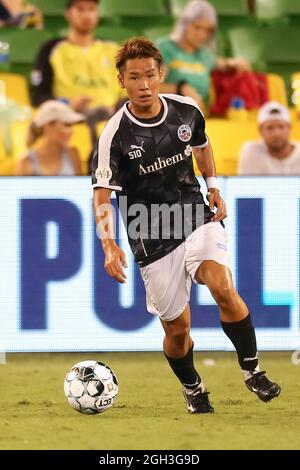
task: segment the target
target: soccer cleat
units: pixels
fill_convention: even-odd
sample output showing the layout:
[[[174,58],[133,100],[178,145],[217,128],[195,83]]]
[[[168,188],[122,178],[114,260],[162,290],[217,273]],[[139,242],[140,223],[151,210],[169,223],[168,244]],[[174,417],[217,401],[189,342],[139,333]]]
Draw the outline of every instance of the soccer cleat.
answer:
[[[248,389],[256,394],[262,401],[267,402],[280,395],[281,387],[276,383],[269,380],[266,376],[264,371],[253,373],[252,377],[245,381],[245,383]]]
[[[200,385],[191,393],[187,393],[184,388],[182,389],[184,397],[188,406],[188,412],[192,414],[209,413],[213,413],[214,409],[211,404],[208,397],[209,393],[210,392],[206,391],[202,392]]]

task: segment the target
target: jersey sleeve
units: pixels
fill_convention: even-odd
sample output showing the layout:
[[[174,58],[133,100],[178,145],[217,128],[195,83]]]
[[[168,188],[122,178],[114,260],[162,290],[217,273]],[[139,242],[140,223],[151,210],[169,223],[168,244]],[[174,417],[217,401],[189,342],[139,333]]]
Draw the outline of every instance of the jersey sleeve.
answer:
[[[92,188],[105,188],[117,191],[122,191],[122,185],[120,180],[119,171],[120,161],[122,153],[121,150],[118,131],[115,126],[115,116],[108,123],[101,135],[94,153],[92,165]]]
[[[195,114],[196,112],[195,118],[194,133],[193,133],[191,146],[197,148],[203,148],[207,146],[208,144],[208,139],[205,130],[205,120],[203,115],[198,106],[196,104]]]

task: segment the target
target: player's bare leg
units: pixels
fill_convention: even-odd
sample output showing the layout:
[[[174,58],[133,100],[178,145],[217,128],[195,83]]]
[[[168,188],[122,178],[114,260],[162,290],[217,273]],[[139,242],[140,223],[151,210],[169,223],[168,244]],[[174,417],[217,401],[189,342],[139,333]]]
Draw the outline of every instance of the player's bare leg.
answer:
[[[194,279],[199,283],[206,284],[220,309],[220,317],[222,322],[237,322],[242,320],[248,316],[249,311],[246,305],[234,287],[231,272],[228,268],[213,261],[205,261],[199,266]]]
[[[161,320],[165,333],[164,343],[163,343],[165,355],[173,371],[183,385],[183,393],[187,403],[189,412],[192,413],[210,413],[214,411],[208,399],[208,393],[199,375],[194,366],[193,357],[193,342],[190,336],[190,308],[188,304],[182,314],[174,320],[168,322]]]
[[[165,336],[163,344],[165,354],[169,357],[175,358],[179,358],[184,357],[192,346],[193,342],[190,336],[190,328],[191,324],[190,315],[190,308],[188,304],[185,309],[181,315],[174,320],[169,322],[161,320],[161,322],[165,332]]]
[[[255,392],[262,401],[269,401],[279,395],[281,390],[277,384],[272,382],[265,376],[265,371],[259,371],[255,332],[252,323],[250,314],[246,305],[234,287],[231,272],[228,268],[214,261],[205,261],[199,266],[194,279],[199,283],[206,284],[219,307],[222,328],[233,344],[237,352],[239,363],[244,374],[246,386],[252,391]]]

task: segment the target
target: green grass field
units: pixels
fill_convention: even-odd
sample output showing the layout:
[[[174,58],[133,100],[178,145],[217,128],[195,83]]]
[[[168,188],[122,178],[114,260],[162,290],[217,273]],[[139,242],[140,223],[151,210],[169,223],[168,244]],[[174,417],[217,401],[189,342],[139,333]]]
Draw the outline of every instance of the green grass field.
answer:
[[[215,415],[188,415],[179,384],[170,371],[162,353],[14,354],[7,355],[7,364],[0,366],[1,385],[0,416],[1,422],[0,449],[147,449],[293,449],[300,449],[300,366],[293,365],[290,360],[291,353],[261,353],[261,364],[268,372],[271,379],[278,380],[282,387],[282,395],[268,404],[263,403],[244,386],[241,373],[237,366],[234,353],[209,353],[195,353],[197,367],[211,393],[211,399],[215,407]],[[91,358],[100,360],[111,366],[118,376],[120,388],[117,404],[102,415],[86,416],[75,412],[66,402],[63,392],[63,380],[66,372],[74,363]],[[216,361],[214,366],[203,365],[202,360],[212,358]]]

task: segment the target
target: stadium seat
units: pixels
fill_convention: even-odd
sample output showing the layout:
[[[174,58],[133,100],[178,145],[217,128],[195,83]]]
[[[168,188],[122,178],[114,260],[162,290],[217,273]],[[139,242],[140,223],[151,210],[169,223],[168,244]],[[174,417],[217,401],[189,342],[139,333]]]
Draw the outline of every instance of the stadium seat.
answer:
[[[46,40],[50,39],[51,35],[48,31],[38,31],[33,29],[29,29],[23,30],[11,28],[7,28],[0,31],[0,40],[9,43],[10,47],[10,61],[13,65],[14,63],[23,64],[32,64],[35,57],[41,44]]]
[[[157,41],[160,38],[168,36],[171,32],[172,31],[172,27],[168,26],[169,27],[164,27],[150,28],[146,29],[143,31],[143,35],[153,41]],[[217,47],[218,55],[224,57],[226,54],[226,43],[224,39],[224,35],[220,32],[218,30],[217,35]]]
[[[292,75],[291,80],[292,95],[291,100],[297,112],[298,118],[300,114],[300,72],[297,72]]]
[[[255,20],[254,16],[249,14],[247,0],[211,0],[209,3],[213,4],[216,9],[218,16],[219,31],[221,31],[226,39],[226,34],[231,28],[241,26],[250,26],[255,24]],[[170,10],[171,14],[174,18],[178,18],[183,8],[188,2],[188,0],[170,0]]]
[[[218,174],[223,175],[233,175],[237,174],[238,161],[240,149],[244,142],[248,140],[254,140],[258,138],[258,131],[255,116],[251,117],[245,122],[235,121],[220,119],[207,119],[207,133],[211,142],[214,152],[217,170]]]
[[[101,20],[104,24],[121,24],[133,29],[138,33],[147,28],[158,26],[167,25],[171,23],[171,19],[167,11],[165,4],[162,0],[130,0],[129,2],[125,2],[122,0],[102,0],[100,8]]]
[[[146,29],[143,31],[143,35],[152,41],[156,41],[160,38],[168,36],[172,30],[172,28],[168,27],[158,27],[154,28],[150,28]]]
[[[65,2],[62,0],[35,0],[34,3],[43,13],[45,18],[45,23],[46,27],[49,31],[53,32],[53,36],[60,30],[67,27],[67,23],[64,18],[65,8]]]
[[[217,55],[220,57],[227,57],[228,55],[228,51],[229,47],[228,40],[226,33],[219,30],[218,29],[216,36],[216,45]]]
[[[0,73],[0,82],[4,82],[6,90],[6,96],[11,99],[22,105],[30,105],[28,86],[26,79],[21,75],[9,73]]]
[[[181,12],[185,6],[189,1],[190,0],[171,0],[169,1],[170,7],[170,11],[173,17],[177,18],[180,16]]]
[[[258,26],[255,28],[240,28],[234,29],[229,32],[229,42],[232,55],[236,57],[244,57],[253,65],[255,69],[266,72],[281,75],[285,81],[286,89],[290,91],[290,78],[293,73],[299,70],[300,56],[300,51],[299,47],[300,41],[300,28],[292,28],[286,25],[277,24],[277,27],[266,27]]]
[[[256,0],[255,7],[255,14],[258,19],[276,19],[289,16],[300,16],[300,4],[299,0]]]
[[[3,176],[14,176],[16,171],[16,168],[17,160],[12,158],[5,158],[2,156],[2,152],[1,137],[0,139],[0,175]]]
[[[73,127],[73,134],[69,145],[76,147],[80,153],[81,165],[83,174],[88,174],[88,159],[92,150],[90,134],[88,127],[84,124],[78,124]]]
[[[50,35],[54,38],[58,36],[58,32],[63,29],[67,30],[68,28],[68,24],[65,19],[66,18],[62,17],[48,16],[49,17],[45,17],[45,27],[48,32],[52,34]]]
[[[209,3],[213,4],[218,14],[224,16],[244,16],[248,15],[249,11],[248,10],[248,0],[209,0]]]
[[[124,16],[143,17],[150,17],[162,15],[166,14],[167,12],[163,2],[160,0],[131,0],[127,2],[120,0],[101,0],[101,17],[106,18],[115,16],[120,17]]]
[[[284,80],[280,75],[274,74],[267,74],[267,78],[269,95],[269,99],[272,101],[276,101],[286,106],[288,105],[288,101],[286,89]]]
[[[282,64],[287,65],[299,64],[300,60],[300,52],[299,48],[300,40],[300,33],[299,29],[282,26],[275,28],[265,28],[261,27],[249,28],[235,28],[229,32],[229,40],[232,53],[235,57],[243,57],[251,63],[259,68],[266,68],[267,64]]]
[[[246,122],[240,121],[210,118],[206,120],[206,125],[207,133],[211,142],[214,152],[217,171],[218,175],[224,175],[228,176],[237,174],[239,156],[241,148],[245,141],[254,140],[259,140],[260,138],[257,120],[257,113],[251,112]],[[294,118],[294,111],[291,112],[292,122],[292,129],[291,136],[292,140],[299,141],[300,139],[300,120]],[[195,164],[194,164],[196,174],[200,174]]]
[[[121,42],[127,39],[136,35],[136,31],[135,30],[119,26],[115,27],[107,25],[108,26],[101,26],[101,25],[96,29],[95,34],[96,38],[100,39],[113,41],[117,42]]]
[[[65,6],[66,2],[62,0],[34,0],[34,5],[38,7],[43,13],[46,16],[63,16],[65,11]]]
[[[10,129],[11,137],[13,146],[12,149],[12,154],[9,155],[6,153],[3,139],[2,130],[0,132],[0,175],[10,175],[14,174],[17,159],[24,155],[27,150],[25,142],[29,121],[27,120],[25,121],[15,121],[12,125]]]
[[[249,14],[248,9],[247,0],[210,0],[209,2],[214,6],[218,14],[222,16],[245,16]],[[170,5],[172,16],[179,17],[183,7],[187,4],[189,0],[170,0]]]
[[[12,28],[0,29],[0,41],[8,42],[10,46],[10,60],[9,71],[14,73],[21,74],[27,77],[29,77],[32,67],[33,62],[42,43],[51,38],[51,34],[47,31],[37,31],[33,29],[23,30]]]

